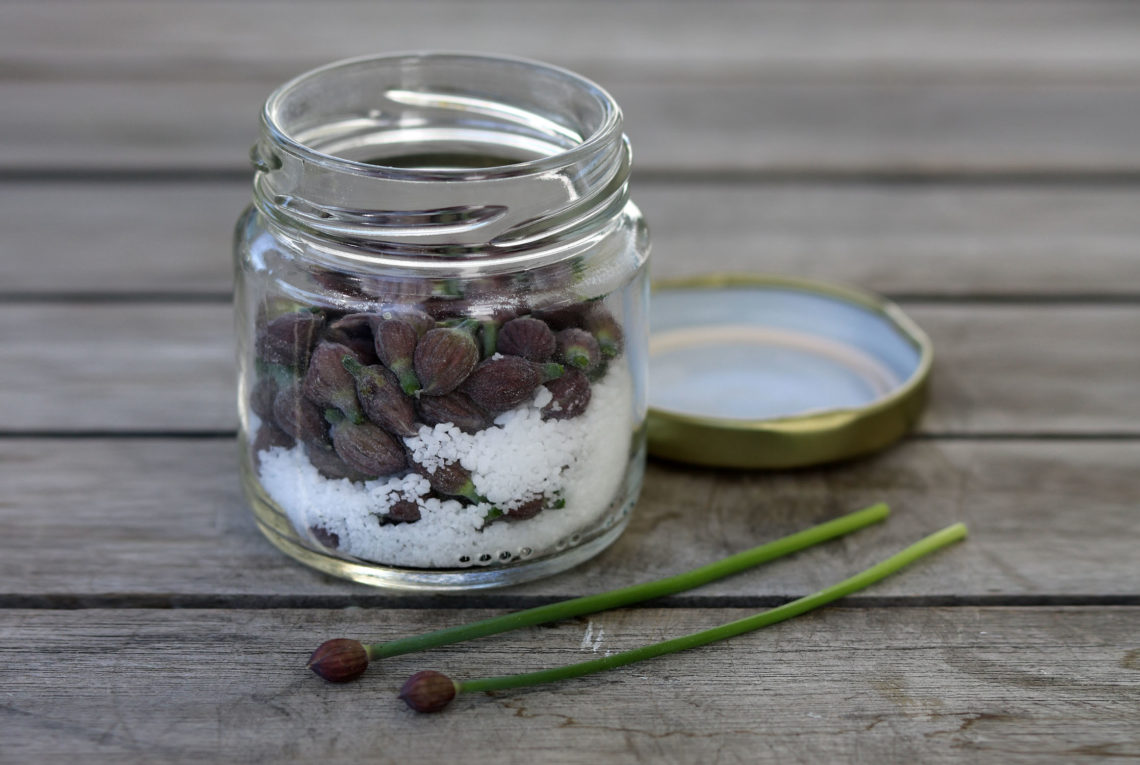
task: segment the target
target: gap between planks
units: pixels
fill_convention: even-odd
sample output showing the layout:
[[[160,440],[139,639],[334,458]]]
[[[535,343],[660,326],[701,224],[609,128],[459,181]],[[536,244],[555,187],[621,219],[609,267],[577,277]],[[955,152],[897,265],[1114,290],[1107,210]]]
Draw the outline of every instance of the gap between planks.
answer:
[[[0,429],[0,439],[67,440],[204,440],[227,440],[236,438],[237,434],[235,430],[84,430],[36,430]],[[1128,442],[1140,440],[1140,432],[989,432],[981,431],[968,433],[940,432],[911,433],[899,442],[914,441],[943,441],[1030,442],[1034,441],[1113,442]]]
[[[1139,233],[1133,188],[957,188],[949,186],[782,186],[707,184],[636,184],[633,195],[649,219],[654,238],[653,277],[685,277],[708,271],[785,273],[853,284],[896,298],[946,299],[1036,297],[1064,302],[1067,297],[1140,296],[1140,264],[1134,256]],[[142,294],[169,297],[208,295],[205,301],[222,301],[231,291],[233,268],[230,254],[234,218],[250,199],[247,183],[163,184],[87,184],[0,185],[0,228],[6,232],[0,252],[12,254],[0,292],[26,305],[31,296],[69,301],[75,294],[94,294],[125,303]],[[58,209],[74,211],[61,219]],[[26,257],[47,252],[53,257]]]
[[[956,294],[910,292],[904,293],[884,292],[880,296],[903,305],[1007,305],[1024,306],[1045,305],[1068,306],[1127,306],[1140,305],[1140,293],[978,293]],[[138,305],[184,303],[188,304],[227,305],[232,303],[232,292],[126,291],[119,292],[109,291],[86,292],[74,291],[41,291],[40,290],[0,291],[0,303],[87,305],[125,304]]]
[[[1015,187],[1110,188],[1140,186],[1140,168],[1049,168],[1012,170],[959,167],[878,169],[872,168],[804,168],[656,168],[634,169],[630,178],[633,185],[710,185],[919,187],[938,186],[992,188]],[[207,184],[252,182],[253,170],[221,165],[214,167],[199,165],[171,165],[153,168],[87,167],[77,169],[46,167],[36,165],[0,167],[0,185],[92,184]]]
[[[577,596],[514,595],[508,592],[499,593],[473,592],[443,597],[430,594],[392,593],[379,590],[373,593],[313,595],[262,595],[117,593],[73,595],[0,593],[0,610],[120,610],[141,609],[248,610],[381,609],[416,610],[420,609],[453,610],[495,609],[522,610],[564,601]],[[1140,606],[1140,594],[1036,595],[1001,594],[995,595],[966,595],[865,596],[853,595],[832,603],[828,607],[860,609],[899,608],[993,608],[1114,607]],[[785,596],[683,595],[655,599],[613,610],[748,608],[762,610],[777,607],[809,593]]]

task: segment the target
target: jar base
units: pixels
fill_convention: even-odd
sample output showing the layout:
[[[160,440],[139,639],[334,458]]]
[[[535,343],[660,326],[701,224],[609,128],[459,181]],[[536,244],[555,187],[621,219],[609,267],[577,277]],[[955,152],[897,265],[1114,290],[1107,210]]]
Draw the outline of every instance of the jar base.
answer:
[[[560,573],[593,558],[615,542],[627,526],[640,491],[644,467],[644,454],[636,460],[622,487],[622,502],[610,514],[607,526],[593,538],[550,555],[498,566],[445,570],[431,570],[395,567],[364,561],[354,561],[317,551],[300,542],[290,522],[264,492],[246,461],[241,466],[243,490],[252,509],[260,531],[276,548],[303,564],[336,577],[391,590],[440,592],[485,589],[515,585]]]

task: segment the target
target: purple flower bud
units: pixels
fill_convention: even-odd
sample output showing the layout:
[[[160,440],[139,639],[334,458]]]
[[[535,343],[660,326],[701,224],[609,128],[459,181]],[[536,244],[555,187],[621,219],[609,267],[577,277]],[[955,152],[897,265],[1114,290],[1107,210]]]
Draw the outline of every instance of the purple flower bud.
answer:
[[[462,384],[461,390],[477,404],[489,412],[502,412],[513,408],[530,399],[539,385],[546,380],[560,377],[564,369],[558,364],[538,364],[513,355],[482,362]]]
[[[336,319],[329,324],[326,336],[334,332],[347,337],[359,338],[372,336],[371,323],[375,314],[361,313],[347,314]]]
[[[540,496],[505,512],[504,516],[509,519],[514,520],[526,520],[532,518],[541,512],[545,507],[546,501],[545,497]]]
[[[251,447],[255,466],[260,468],[260,453],[274,447],[291,448],[295,445],[295,439],[290,436],[267,419],[260,426]]]
[[[325,320],[323,315],[309,311],[301,311],[280,316],[268,322],[258,335],[256,342],[256,350],[259,358],[268,363],[298,367],[302,367],[307,363],[312,347]]]
[[[307,455],[310,462],[323,477],[331,479],[347,479],[352,482],[359,483],[374,479],[379,476],[363,473],[351,467],[341,459],[335,451],[319,449],[308,449]]]
[[[479,362],[479,350],[467,327],[462,326],[451,328],[438,328],[428,331],[419,341],[414,352],[414,370],[423,387],[421,393],[427,395],[440,395],[451,392],[463,382]]]
[[[320,408],[302,396],[298,385],[293,385],[279,391],[274,401],[274,418],[281,430],[299,441],[321,449],[332,449],[332,444],[328,432],[328,425]]]
[[[542,416],[544,420],[562,420],[577,417],[585,411],[591,398],[591,391],[590,382],[582,371],[575,369],[570,369],[560,378],[547,383],[546,387],[553,395],[552,401],[542,408]]]
[[[364,415],[357,400],[356,385],[353,377],[346,369],[341,359],[354,356],[348,347],[326,341],[320,343],[314,352],[302,385],[305,397],[322,408],[335,408],[356,424],[364,422]]]
[[[356,395],[365,414],[369,420],[394,434],[405,437],[416,435],[418,429],[415,424],[415,407],[412,399],[403,392],[394,374],[380,365],[364,366],[348,354],[341,359],[344,367],[355,380]]]
[[[422,420],[431,425],[451,423],[466,433],[474,433],[491,426],[491,418],[467,395],[457,390],[441,396],[424,396],[419,399],[416,406]]]
[[[451,296],[433,296],[422,302],[420,307],[436,321],[466,317],[472,306],[472,301]]]
[[[457,462],[440,464],[431,471],[413,459],[409,459],[412,469],[427,479],[432,489],[444,495],[464,498],[476,504],[485,501],[476,491],[470,472]]]
[[[398,697],[404,701],[411,709],[423,713],[431,713],[438,712],[445,708],[452,700],[456,696],[457,688],[454,682],[447,676],[439,672],[429,670],[416,672],[404,683]]]
[[[562,363],[588,372],[597,367],[601,360],[601,354],[599,344],[595,337],[588,332],[578,328],[568,328],[559,332],[556,337],[557,348],[555,359]]]
[[[402,471],[406,466],[406,457],[403,447],[390,435],[378,426],[368,423],[357,425],[348,420],[343,420],[332,427],[333,442],[336,452],[348,466],[366,475],[384,476]]]
[[[249,402],[250,409],[260,418],[264,421],[273,421],[273,403],[278,391],[277,382],[270,376],[260,376],[250,391]]]
[[[498,332],[497,349],[502,354],[521,357],[534,362],[545,362],[555,353],[557,343],[554,334],[545,322],[528,317],[513,319],[505,323]]]
[[[555,331],[573,327],[581,327],[584,321],[584,316],[590,309],[590,303],[577,303],[569,305],[556,307],[549,307],[534,311],[533,316],[544,321]]]
[[[419,338],[424,333],[419,330],[426,325],[416,321],[417,315],[425,319],[430,327],[434,327],[434,321],[418,311],[407,314],[409,320],[405,320],[404,315],[389,311],[373,319],[374,347],[378,359],[384,366],[397,376],[403,391],[409,395],[420,389],[420,383],[414,372],[413,365],[414,354]]]
[[[396,502],[391,505],[387,514],[383,516],[382,522],[388,524],[411,523],[418,522],[421,518],[421,511],[418,503],[404,499]]]
[[[361,362],[367,364],[375,363],[376,357],[371,326],[372,314],[356,313],[347,315],[331,323],[323,336],[324,340],[348,347]]]
[[[611,313],[599,304],[594,304],[584,316],[584,328],[593,334],[598,341],[601,352],[604,357],[611,358],[617,357],[622,350],[623,336],[621,328]]]
[[[368,652],[365,646],[356,640],[342,638],[329,640],[321,644],[311,655],[307,665],[312,671],[327,681],[337,683],[349,682],[361,676],[368,666],[369,660]]]
[[[398,320],[410,325],[415,329],[417,339],[436,326],[435,319],[423,311],[407,305],[385,306],[379,314],[371,314],[375,333],[375,325],[376,321]]]

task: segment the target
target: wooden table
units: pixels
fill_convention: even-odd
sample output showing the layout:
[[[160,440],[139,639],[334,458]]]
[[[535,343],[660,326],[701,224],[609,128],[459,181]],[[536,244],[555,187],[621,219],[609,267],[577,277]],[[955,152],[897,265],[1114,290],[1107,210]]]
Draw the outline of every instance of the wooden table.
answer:
[[[1140,755],[1140,5],[1111,2],[576,3],[541,0],[367,2],[21,2],[0,5],[0,763],[261,762],[385,763],[1126,762]],[[932,335],[937,352],[932,403],[917,433],[883,455],[847,464],[785,473],[719,472],[653,462],[631,528],[615,547],[580,569],[532,585],[471,595],[398,595],[330,579],[291,562],[259,536],[237,488],[230,296],[230,228],[248,195],[247,148],[255,137],[258,104],[275,84],[311,66],[348,55],[413,48],[466,49],[541,57],[596,78],[624,105],[635,155],[634,193],[655,230],[655,276],[685,276],[709,270],[771,271],[850,282],[893,296]],[[680,597],[386,662],[353,686],[330,687],[303,669],[307,653],[324,638],[345,635],[381,640],[666,575],[883,499],[896,511],[888,524]],[[835,606],[733,641],[560,685],[460,699],[445,715],[415,716],[393,697],[405,676],[424,667],[467,677],[551,666],[718,624],[830,584],[955,519],[970,524],[972,539]]]

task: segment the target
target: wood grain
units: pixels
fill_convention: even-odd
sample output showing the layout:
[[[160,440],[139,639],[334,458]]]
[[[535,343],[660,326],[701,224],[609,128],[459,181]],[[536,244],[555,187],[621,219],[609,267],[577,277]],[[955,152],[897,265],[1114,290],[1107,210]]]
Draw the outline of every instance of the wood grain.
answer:
[[[527,690],[462,696],[437,716],[415,716],[394,695],[410,672],[429,666],[461,678],[518,671],[595,657],[584,619],[423,654],[391,658],[351,686],[328,686],[303,669],[306,654],[323,637],[346,634],[382,639],[490,615],[479,611],[164,611],[0,612],[0,680],[6,692],[0,718],[5,758],[12,762],[57,761],[78,756],[91,763],[191,762],[209,758],[246,762],[368,762],[581,763],[931,762],[1028,763],[1123,761],[1140,756],[1135,735],[1140,686],[1136,663],[1138,608],[964,608],[915,609],[830,608],[727,642],[576,680]],[[744,616],[749,610],[626,610],[596,617],[591,624],[599,652],[624,649]],[[917,565],[934,569],[948,561],[930,560]]]
[[[32,293],[149,293],[215,294],[229,292],[232,284],[232,241],[235,221],[250,199],[249,182],[201,183],[185,181],[168,183],[0,183],[0,260],[0,289],[8,295],[25,296]]]
[[[1140,216],[1135,215],[1135,192],[1131,187],[988,185],[690,183],[646,181],[633,179],[634,198],[649,220],[654,240],[653,275],[659,278],[688,276],[713,270],[794,274],[857,284],[879,292],[937,296],[1140,295]],[[230,251],[233,222],[249,198],[248,182],[174,181],[162,182],[0,184],[0,274],[0,290],[8,295],[173,292],[190,295],[221,294],[230,290],[232,269]]]
[[[1140,114],[1140,26],[1137,11],[1122,4],[850,3],[718,3],[715,11],[683,4],[592,4],[586,14],[571,4],[503,2],[473,6],[451,2],[329,3],[316,15],[303,5],[273,2],[148,5],[135,2],[15,3],[0,7],[0,100],[0,168],[62,172],[170,168],[241,169],[256,132],[256,110],[273,87],[310,66],[346,56],[393,49],[458,49],[540,57],[581,71],[609,88],[623,105],[642,169],[710,173],[865,173],[939,174],[1087,172],[1130,175],[1140,171],[1140,152],[1131,129]]]
[[[1022,82],[973,83],[918,81],[772,81],[756,78],[711,82],[649,81],[618,73],[600,78],[622,106],[639,169],[674,173],[812,175],[898,174],[918,177],[955,175],[1088,173],[1132,177],[1140,172],[1140,142],[1135,141],[1133,127],[1140,119],[1140,82],[1026,85]],[[284,77],[267,77],[236,82],[201,80],[0,81],[0,100],[8,106],[0,112],[0,170],[57,173],[161,169],[237,171],[248,167],[248,149],[257,137],[257,114],[263,100]]]
[[[66,432],[98,431],[149,432],[226,430],[236,428],[231,309],[225,304],[192,305],[159,303],[138,305],[0,304],[0,355],[8,361],[0,367],[0,429],[11,431]],[[933,396],[920,430],[929,433],[971,434],[988,433],[1130,434],[1140,430],[1140,357],[1134,352],[1140,332],[1140,307],[984,305],[910,305],[907,310],[931,334],[937,354]]]
[[[194,2],[16,0],[0,6],[0,657],[0,763],[328,762],[565,763],[947,762],[1016,763],[1128,762],[1140,758],[1140,557],[1140,438],[1140,264],[1136,188],[1140,173],[1140,5],[1105,0],[757,2],[447,0]],[[781,473],[710,471],[652,461],[629,531],[596,560],[549,580],[478,595],[404,596],[335,580],[291,562],[260,537],[237,487],[229,257],[231,226],[247,197],[247,156],[262,99],[279,83],[307,68],[348,55],[415,48],[460,49],[544,58],[597,79],[623,104],[636,155],[634,194],[654,227],[658,278],[718,270],[771,271],[843,281],[909,297],[904,307],[932,334],[938,354],[931,407],[917,437],[860,462]],[[666,601],[388,661],[351,687],[326,686],[302,668],[318,641],[343,634],[377,641],[674,573],[882,499],[894,507],[889,523]],[[427,666],[463,677],[541,668],[706,628],[822,587],[957,519],[969,523],[971,538],[836,606],[731,642],[552,687],[463,699],[437,718],[415,717],[392,697],[405,676]]]
[[[0,354],[6,362],[0,367],[0,420],[10,429],[45,429],[70,432],[94,429],[131,430],[180,429],[206,431],[236,426],[232,308],[228,305],[190,305],[174,304],[113,306],[11,305],[0,307],[0,322],[8,321],[0,337]]]
[[[546,59],[565,66],[621,70],[662,77],[819,72],[834,76],[913,76],[916,72],[963,76],[1047,76],[1055,78],[1136,76],[1140,68],[1140,12],[1129,4],[1102,0],[995,3],[861,0],[813,3],[770,1],[573,3],[490,0],[474,6],[461,0],[390,0],[381,5],[340,0],[322,1],[320,14],[303,5],[275,0],[208,0],[189,4],[107,0],[75,4],[40,0],[0,5],[0,45],[10,73],[29,80],[125,74],[135,78],[184,76],[187,71],[224,80],[246,71],[285,73],[340,58],[383,51],[424,49],[489,51]]]
[[[242,168],[256,132],[256,111],[272,88],[303,70],[336,58],[395,49],[455,49],[547,58],[597,79],[623,103],[640,167],[668,172],[761,173],[1041,174],[1074,172],[1134,175],[1140,171],[1140,149],[1131,129],[1140,114],[1140,11],[1108,0],[1083,3],[718,2],[712,10],[685,3],[591,3],[587,13],[568,3],[491,2],[474,6],[454,0],[368,4],[342,1],[324,4],[319,15],[304,5],[278,2],[162,4],[102,0],[90,3],[20,2],[0,6],[0,169],[70,173],[96,170]]]
[[[778,473],[712,471],[652,461],[631,526],[617,544],[593,561],[561,576],[496,593],[427,597],[432,606],[462,606],[471,602],[532,604],[544,598],[588,594],[676,573],[881,500],[895,509],[887,523],[681,597],[688,603],[757,605],[805,594],[869,566],[926,534],[958,520],[969,524],[972,539],[954,550],[946,565],[925,566],[855,598],[895,604],[1049,602],[1140,597],[1140,561],[1134,549],[1140,523],[1134,499],[1140,495],[1140,444],[1075,441],[920,441],[906,442],[881,455],[845,465]],[[106,440],[4,439],[0,441],[0,485],[6,487],[0,509],[0,603],[51,606],[212,604],[256,607],[356,603],[398,605],[425,601],[334,580],[292,562],[262,539],[239,492],[234,444],[228,439],[118,439]]]

